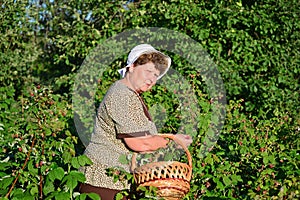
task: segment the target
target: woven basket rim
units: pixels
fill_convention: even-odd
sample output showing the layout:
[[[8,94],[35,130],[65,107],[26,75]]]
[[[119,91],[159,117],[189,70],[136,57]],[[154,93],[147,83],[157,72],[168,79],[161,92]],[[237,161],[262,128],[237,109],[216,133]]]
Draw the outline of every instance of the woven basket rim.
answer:
[[[190,180],[191,180],[192,172],[192,158],[190,153],[187,147],[178,139],[172,134],[157,134],[162,137],[171,139],[173,140],[183,148],[186,154],[188,159],[188,163],[185,163],[177,161],[161,161],[150,163],[137,167],[136,166],[136,159],[137,153],[134,153],[132,157],[132,163],[131,161],[132,168],[131,168],[133,173],[136,171],[143,170],[141,169],[148,168],[146,169],[153,167],[151,166],[160,165],[166,165],[175,164],[186,165],[189,170],[188,172],[187,179]],[[146,171],[148,171],[147,169]]]

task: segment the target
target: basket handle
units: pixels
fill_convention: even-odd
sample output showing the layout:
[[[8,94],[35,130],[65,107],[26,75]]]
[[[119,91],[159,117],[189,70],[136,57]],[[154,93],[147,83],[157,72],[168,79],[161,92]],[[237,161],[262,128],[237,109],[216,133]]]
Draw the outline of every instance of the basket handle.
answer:
[[[190,153],[188,149],[183,143],[182,141],[176,138],[174,134],[158,134],[156,135],[160,136],[164,138],[168,138],[171,139],[181,146],[184,150],[187,156],[188,162],[188,166],[189,164],[190,169],[192,169],[192,158]],[[138,153],[134,152],[134,153],[132,157],[131,164],[131,171],[135,171],[134,170],[136,167],[136,157]],[[191,177],[191,174],[190,175]]]

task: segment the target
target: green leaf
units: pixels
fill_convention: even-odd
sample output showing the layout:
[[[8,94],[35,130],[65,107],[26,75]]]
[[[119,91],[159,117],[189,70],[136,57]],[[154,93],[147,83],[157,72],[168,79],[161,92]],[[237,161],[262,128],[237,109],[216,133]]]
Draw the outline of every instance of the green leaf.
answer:
[[[164,157],[164,161],[170,161],[174,158],[174,154],[172,153],[165,153]]]
[[[85,182],[86,179],[83,173],[76,171],[72,171],[66,176],[65,176],[62,182],[64,183],[65,182],[69,189],[73,190],[78,184],[78,182]]]
[[[38,169],[34,166],[33,161],[34,160],[30,160],[28,163],[28,169],[31,174],[36,175],[38,174]]]
[[[88,197],[89,197],[93,200],[101,200],[101,199],[98,194],[94,193],[88,193]]]
[[[11,194],[11,196],[20,197],[25,197],[24,192],[25,191],[21,188],[17,188],[13,190]]]
[[[71,176],[72,177],[67,177],[66,176],[67,180],[66,184],[70,190],[72,190],[76,187],[78,183],[77,179],[75,179]]]
[[[30,189],[30,193],[33,197],[36,193],[37,195],[39,191],[38,190],[38,186],[36,185],[34,186]]]
[[[116,198],[115,196],[116,200],[122,200],[123,199],[123,195],[121,193],[117,193]]]
[[[205,162],[208,164],[212,165],[213,163],[213,158],[212,160],[211,154],[208,154],[206,158],[205,157]]]
[[[65,163],[69,163],[72,159],[72,153],[71,155],[70,151],[64,151],[62,157]]]
[[[79,161],[78,163],[78,158],[77,157],[73,157],[71,163],[74,168],[78,169],[80,166]]]
[[[71,195],[67,192],[59,192],[59,193],[55,195],[55,200],[64,200],[71,199],[70,196]]]
[[[221,181],[217,181],[217,186],[220,190],[224,190],[225,187],[224,186]]]
[[[51,136],[52,134],[52,132],[50,128],[45,128],[45,135],[47,136]]]
[[[232,182],[229,178],[228,176],[224,175],[223,178],[223,183],[224,183],[226,187],[232,184],[230,183]]]
[[[267,155],[263,155],[263,162],[266,166],[269,162],[269,156]]]
[[[15,198],[12,199],[20,200],[18,199],[22,200],[20,199],[25,200],[35,200],[35,197],[30,195],[26,195],[22,194],[23,195],[16,195]]]
[[[92,163],[91,159],[89,158],[85,155],[82,155],[78,156],[78,161],[80,165],[80,166],[91,165]]]
[[[119,162],[122,164],[128,164],[129,162],[129,160],[128,160],[126,155],[122,155],[120,156],[119,157]]]
[[[83,182],[86,180],[85,177],[85,176],[82,172],[76,171],[71,171],[69,175],[70,175],[76,178],[78,181]]]
[[[87,196],[87,193],[82,193],[84,194],[81,194],[75,197],[77,198],[74,199],[79,200],[77,199],[81,200],[85,200]]]
[[[64,169],[60,167],[56,168],[50,171],[48,175],[49,179],[52,181],[57,180],[55,179],[59,180],[62,180],[63,176],[64,178],[64,173],[65,173]]]
[[[54,190],[55,192],[55,188],[52,181],[49,181],[49,179],[47,180],[46,181],[43,188],[43,192],[45,195],[49,195],[48,194],[53,192]]]
[[[11,166],[11,163],[9,162],[0,162],[0,170],[3,171],[7,169]]]
[[[232,176],[231,174],[231,179],[233,184],[235,185],[239,182],[242,182],[241,176],[239,175],[237,175],[233,174]]]
[[[6,188],[10,185],[11,185],[15,178],[13,177],[9,177],[7,178],[3,178],[0,182],[0,188]]]

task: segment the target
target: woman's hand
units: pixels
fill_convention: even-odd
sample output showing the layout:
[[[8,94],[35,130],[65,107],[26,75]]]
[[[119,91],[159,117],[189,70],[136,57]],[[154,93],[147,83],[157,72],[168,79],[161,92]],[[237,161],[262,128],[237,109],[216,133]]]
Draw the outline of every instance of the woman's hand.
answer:
[[[176,134],[175,137],[176,139],[181,141],[185,147],[188,147],[193,141],[191,136],[190,135],[182,134]]]

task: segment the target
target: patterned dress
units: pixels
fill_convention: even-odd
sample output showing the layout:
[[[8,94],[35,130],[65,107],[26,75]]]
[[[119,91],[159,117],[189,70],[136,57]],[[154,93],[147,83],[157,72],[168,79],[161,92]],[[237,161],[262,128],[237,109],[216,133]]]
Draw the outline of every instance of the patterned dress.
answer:
[[[91,138],[91,140],[84,153],[93,161],[93,165],[81,168],[81,171],[85,173],[87,179],[86,183],[94,186],[120,190],[129,188],[129,184],[118,182],[113,184],[113,178],[106,175],[106,169],[112,167],[121,167],[129,172],[130,166],[119,162],[119,157],[125,154],[126,155],[130,154],[129,150],[125,145],[121,138],[143,136],[151,134],[157,134],[157,130],[155,125],[152,121],[141,99],[137,93],[129,88],[120,81],[117,81],[110,87],[98,109],[97,116],[95,123],[95,130]]]

